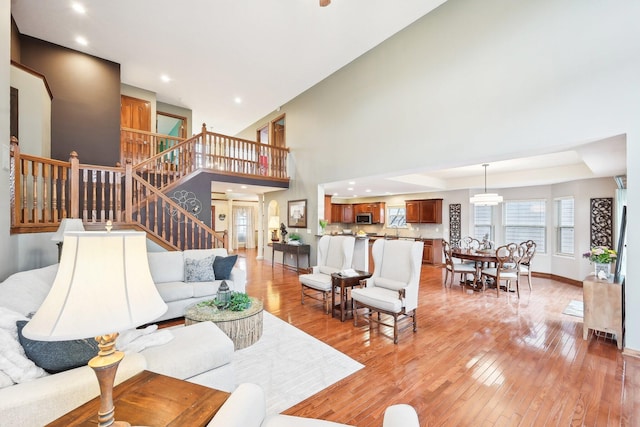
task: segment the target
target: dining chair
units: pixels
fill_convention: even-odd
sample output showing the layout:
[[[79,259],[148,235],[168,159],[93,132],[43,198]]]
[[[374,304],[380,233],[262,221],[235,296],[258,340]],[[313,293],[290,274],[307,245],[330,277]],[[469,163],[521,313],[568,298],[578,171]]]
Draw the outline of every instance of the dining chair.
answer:
[[[312,267],[310,272],[299,276],[299,280],[301,284],[301,304],[304,304],[305,297],[311,298],[322,302],[325,307],[326,314],[330,313],[329,306],[331,302],[330,293],[335,290],[333,288],[331,275],[345,269],[351,268],[355,243],[355,237],[351,236],[333,236],[325,235],[320,238],[317,249],[318,255],[318,264]]]
[[[519,270],[519,274],[527,276],[529,289],[532,290],[531,262],[536,252],[536,248],[537,244],[532,240],[528,240],[519,244],[524,248],[524,255],[520,263]]]
[[[443,250],[445,261],[445,274],[444,285],[446,286],[449,274],[451,274],[451,278],[450,282],[449,287],[452,287],[453,282],[455,274],[461,274],[461,286],[463,286],[462,284],[466,279],[468,274],[472,274],[475,279],[476,272],[476,268],[474,264],[470,263],[454,263],[452,255],[452,249],[450,245],[447,241],[443,240],[442,242]]]
[[[481,271],[481,279],[483,283],[483,289],[486,288],[486,282],[489,278],[494,280],[496,285],[498,298],[500,293],[500,285],[501,281],[505,281],[506,292],[510,291],[511,282],[515,280],[517,295],[519,299],[519,266],[524,254],[524,247],[514,243],[509,244],[501,246],[496,249],[496,266],[491,268],[483,268]]]
[[[481,246],[481,242],[477,239],[474,238],[470,236],[464,236],[460,241],[460,247],[463,249],[478,250]]]
[[[374,262],[374,270],[371,277],[361,281],[364,287],[352,290],[351,295],[354,305],[354,326],[358,326],[358,319],[361,315],[368,321],[370,332],[374,324],[393,327],[393,338],[394,344],[398,344],[398,323],[400,319],[411,318],[414,334],[417,330],[416,313],[423,251],[424,247],[423,242],[413,241],[377,239],[372,246],[372,255]],[[393,324],[386,323],[381,317],[381,313],[393,317]],[[367,308],[363,313],[358,313],[361,308]],[[375,319],[373,312],[378,313]]]

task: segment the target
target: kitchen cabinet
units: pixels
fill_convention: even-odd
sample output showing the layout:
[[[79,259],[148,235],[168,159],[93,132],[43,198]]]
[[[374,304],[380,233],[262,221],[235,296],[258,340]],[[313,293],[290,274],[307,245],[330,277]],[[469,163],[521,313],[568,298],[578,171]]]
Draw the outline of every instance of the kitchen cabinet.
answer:
[[[442,239],[423,239],[424,246],[422,264],[442,264]]]
[[[442,224],[442,199],[427,199],[425,200],[413,200],[405,201],[406,217],[406,223],[421,223]]]
[[[371,203],[359,203],[353,205],[353,214],[355,218],[358,214],[367,213],[372,213],[372,223],[374,224],[385,223],[385,216],[386,202],[373,202]]]
[[[330,223],[332,223],[332,209],[331,198],[333,198],[329,195],[325,195],[324,198],[324,215],[323,219],[327,220]]]
[[[331,204],[331,223],[354,223],[354,214],[353,205],[349,204]]]

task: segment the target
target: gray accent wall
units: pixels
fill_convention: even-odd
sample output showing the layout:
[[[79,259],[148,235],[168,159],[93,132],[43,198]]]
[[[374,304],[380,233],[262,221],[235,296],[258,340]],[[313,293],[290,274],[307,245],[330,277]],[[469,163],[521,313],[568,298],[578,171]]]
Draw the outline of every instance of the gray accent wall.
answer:
[[[113,166],[119,161],[120,141],[120,64],[88,55],[28,36],[20,35],[21,63],[45,76],[53,94],[51,129],[51,155],[53,159],[68,160],[72,150],[77,152],[81,163],[95,164]]]

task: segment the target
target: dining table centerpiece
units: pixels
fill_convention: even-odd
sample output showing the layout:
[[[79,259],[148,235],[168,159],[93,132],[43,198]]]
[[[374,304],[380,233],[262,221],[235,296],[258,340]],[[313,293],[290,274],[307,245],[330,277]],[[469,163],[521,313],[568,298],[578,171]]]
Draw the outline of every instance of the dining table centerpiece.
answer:
[[[594,274],[599,278],[605,279],[609,277],[611,273],[611,264],[617,259],[617,255],[616,251],[606,246],[595,246],[590,249],[590,251],[583,254],[583,258],[588,258],[594,265]]]

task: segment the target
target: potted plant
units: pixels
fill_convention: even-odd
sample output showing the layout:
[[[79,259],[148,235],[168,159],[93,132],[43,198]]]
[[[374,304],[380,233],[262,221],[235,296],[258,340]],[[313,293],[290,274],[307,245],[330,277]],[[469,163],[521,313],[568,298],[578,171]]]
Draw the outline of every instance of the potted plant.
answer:
[[[610,274],[610,264],[616,260],[617,256],[616,251],[605,246],[594,246],[590,251],[583,254],[583,257],[588,259],[595,264],[595,275],[601,278],[607,278]]]
[[[295,245],[299,245],[302,243],[301,240],[301,235],[295,232],[291,232],[289,235],[289,244]]]
[[[319,222],[319,224],[322,230],[322,234],[326,233],[325,232],[325,229],[328,224],[328,220],[322,219],[320,219]]]

